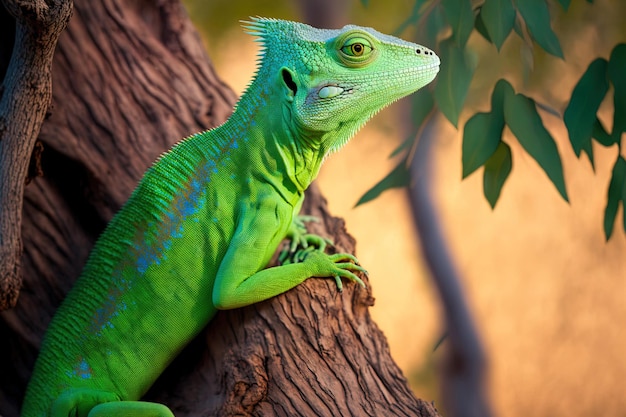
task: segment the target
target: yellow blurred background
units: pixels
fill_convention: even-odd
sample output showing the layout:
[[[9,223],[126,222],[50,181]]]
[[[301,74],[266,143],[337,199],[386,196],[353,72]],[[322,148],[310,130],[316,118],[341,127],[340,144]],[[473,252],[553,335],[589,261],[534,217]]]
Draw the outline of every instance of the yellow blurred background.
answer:
[[[570,202],[566,204],[540,168],[506,129],[505,140],[513,149],[513,169],[494,211],[482,195],[482,170],[461,181],[461,134],[441,117],[433,155],[434,195],[448,240],[489,359],[489,393],[496,416],[626,416],[626,236],[622,227],[623,208],[618,214],[612,239],[605,243],[602,221],[612,166],[617,156],[617,148],[594,147],[596,162],[595,173],[586,157],[575,158],[562,120],[542,112],[542,119],[556,140],[562,158]],[[434,345],[442,334],[439,304],[421,260],[405,190],[391,190],[364,206],[353,208],[358,198],[398,163],[388,157],[405,135],[400,119],[405,112],[400,102],[379,114],[342,151],[328,159],[317,179],[334,215],[346,218],[348,230],[357,240],[357,256],[370,273],[376,304],[370,311],[390,342],[391,352],[420,398],[438,401]],[[494,80],[506,76],[516,89],[562,112],[575,84],[591,61],[599,56],[607,58],[614,44],[626,41],[626,1],[596,0],[593,5],[581,0],[574,0],[566,15],[559,6],[550,7],[566,58],[564,62],[535,50],[535,69],[525,77],[521,69],[520,44],[516,36],[509,36],[498,59],[495,49],[474,32],[469,43],[479,62],[459,127],[476,111],[487,111]],[[253,75],[258,45],[240,28],[238,20],[257,15],[303,21],[297,1],[214,1],[186,0],[190,15],[204,36],[209,54],[220,77],[240,95]],[[347,7],[349,22],[390,33],[410,14],[413,0],[370,0],[366,9],[356,0]],[[606,100],[599,115],[609,128],[612,120],[612,100]],[[412,38],[410,30],[402,36]]]

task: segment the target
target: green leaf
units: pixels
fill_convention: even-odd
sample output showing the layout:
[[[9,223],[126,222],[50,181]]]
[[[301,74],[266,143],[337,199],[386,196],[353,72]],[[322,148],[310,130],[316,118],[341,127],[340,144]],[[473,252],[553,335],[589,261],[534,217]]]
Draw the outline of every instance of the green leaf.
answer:
[[[434,47],[438,42],[439,36],[442,31],[447,28],[447,22],[445,13],[440,3],[436,3],[428,15],[425,19],[425,26],[418,28],[418,32],[420,35],[420,39],[424,39],[423,41],[428,46]]]
[[[612,175],[608,190],[607,205],[605,209],[604,220],[604,230],[607,242],[611,236],[613,230],[615,219],[619,207],[620,201],[626,212],[626,162],[623,157],[619,156],[613,168]],[[623,213],[624,219],[624,229],[626,230],[626,213]]]
[[[601,121],[596,117],[593,127],[592,135],[594,139],[602,145],[607,147],[611,146],[615,143],[610,134],[606,130],[603,125]]]
[[[435,90],[435,98],[439,107],[448,120],[456,127],[469,87],[474,72],[474,68],[469,62],[464,50],[457,45],[450,37],[442,42],[440,46],[441,56],[441,68]]]
[[[516,12],[511,0],[486,0],[481,10],[481,16],[490,38],[493,42],[498,50],[499,50],[513,28],[515,21]]]
[[[568,105],[565,111],[563,119],[568,131],[570,140],[575,153],[579,157],[582,149],[591,147],[591,139],[598,109],[608,90],[609,86],[607,78],[607,72],[608,62],[602,58],[598,58],[592,62],[578,82],[573,91]]]
[[[498,201],[502,188],[512,169],[512,158],[510,148],[506,143],[500,142],[497,149],[485,164],[483,182],[484,194],[493,209]]]
[[[367,8],[369,4],[369,0],[361,0],[361,5],[362,3],[363,7]]]
[[[608,68],[608,72],[609,78],[613,84],[614,88],[614,116],[612,138],[615,143],[620,143],[622,132],[626,132],[626,44],[623,43],[616,46],[611,53]]]
[[[383,191],[394,188],[406,187],[410,182],[410,174],[407,165],[407,160],[405,157],[389,174],[370,189],[359,199],[355,206],[355,207],[366,203],[378,197]]]
[[[502,132],[504,128],[504,118],[499,118],[492,113],[477,113],[468,120],[464,128],[462,148],[462,178],[465,178],[481,166],[491,157],[498,147],[501,140]]]
[[[492,39],[491,39],[483,21],[482,17],[482,13],[483,12],[479,11],[475,19],[475,28],[488,42],[493,43]]]
[[[591,164],[593,170],[595,171],[595,164],[593,151],[593,147],[590,139],[589,141],[584,143],[582,148],[582,152],[586,154]]]
[[[532,37],[546,52],[563,59],[563,53],[558,39],[550,26],[550,17],[548,7],[545,0],[516,0],[515,4],[518,10],[524,19],[527,27]]]
[[[565,11],[567,11],[569,7],[570,3],[570,0],[559,0],[559,2]]]
[[[568,198],[563,175],[563,171],[560,157],[555,143],[549,132],[545,128],[541,119],[537,112],[535,104],[533,100],[520,94],[506,97],[504,108],[505,120],[510,129],[524,148],[538,163],[548,176],[564,199],[568,202]]]
[[[464,47],[469,37],[474,26],[474,16],[470,0],[442,0],[442,4],[449,23],[452,28],[453,37],[457,44],[462,48]]]
[[[390,156],[393,157],[411,146],[414,142],[419,129],[428,116],[432,112],[434,105],[434,98],[430,89],[425,88],[412,95],[412,110],[411,117],[414,128],[405,141],[394,150]]]
[[[486,162],[496,150],[500,143],[503,129],[505,124],[503,111],[504,105],[504,101],[507,96],[514,96],[514,91],[510,84],[504,79],[500,79],[496,84],[492,93],[491,100],[491,113],[477,113],[469,119],[464,128],[462,151],[462,162],[463,178],[467,177]]]
[[[493,91],[491,99],[491,111],[498,117],[504,117],[504,103],[507,97],[516,95],[513,88],[509,82],[504,79],[500,79],[496,84]]]

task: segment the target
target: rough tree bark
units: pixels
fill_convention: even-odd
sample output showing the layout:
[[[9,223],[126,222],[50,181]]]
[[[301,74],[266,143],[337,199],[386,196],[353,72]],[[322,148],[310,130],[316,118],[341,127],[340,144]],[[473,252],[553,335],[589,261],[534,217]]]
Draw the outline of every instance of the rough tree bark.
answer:
[[[14,23],[7,25],[15,32],[4,41],[9,45],[14,43],[14,47],[4,75],[0,95],[0,200],[0,310],[11,307],[16,303],[21,283],[20,262],[22,251],[21,232],[23,192],[29,162],[39,130],[48,109],[52,93],[51,86],[51,68],[53,55],[59,36],[66,26],[72,14],[72,0],[55,0],[47,3],[42,0],[33,1],[3,0],[2,7],[15,19]]]
[[[44,175],[30,183],[25,192],[22,231],[24,250],[22,262],[23,286],[16,308],[0,314],[0,413],[4,417],[16,416],[42,336],[50,318],[80,272],[94,240],[127,197],[146,168],[161,153],[181,137],[223,122],[228,116],[236,99],[234,93],[215,76],[197,35],[177,0],[104,0],[97,2],[76,0],[74,17],[61,37],[54,60],[51,116],[43,124],[39,138],[45,148],[40,158]],[[345,293],[339,294],[331,280],[310,280],[296,289],[274,299],[246,308],[220,313],[205,331],[186,349],[149,392],[148,397],[168,404],[177,415],[389,415],[436,416],[433,406],[414,397],[399,369],[392,361],[385,338],[372,321],[367,308],[373,304],[372,292],[347,283]],[[321,216],[319,232],[334,239],[339,250],[354,251],[354,241],[346,233],[341,220],[329,216],[323,198],[314,190],[308,195],[307,212]],[[0,59],[6,59],[5,40],[0,40]],[[0,12],[0,22],[8,18]]]

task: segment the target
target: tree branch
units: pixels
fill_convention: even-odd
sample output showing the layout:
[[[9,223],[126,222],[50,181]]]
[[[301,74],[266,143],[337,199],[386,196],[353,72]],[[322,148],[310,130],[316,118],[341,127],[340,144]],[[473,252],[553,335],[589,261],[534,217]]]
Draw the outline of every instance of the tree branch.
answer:
[[[458,274],[453,263],[440,228],[437,214],[430,195],[430,177],[429,166],[431,144],[435,134],[436,117],[431,116],[425,126],[419,139],[411,166],[411,175],[414,182],[410,190],[410,197],[414,219],[416,223],[424,257],[430,269],[434,283],[439,293],[444,310],[448,341],[447,351],[442,370],[444,408],[450,417],[487,417],[491,415],[490,408],[484,394],[484,378],[485,358],[479,338],[472,322],[471,315],[465,301]]]
[[[49,105],[52,94],[51,64],[58,37],[67,25],[72,14],[73,0],[2,0],[4,7],[16,20],[15,40],[10,62],[1,88],[2,94],[0,101],[0,311],[15,306],[21,284],[20,262],[22,253],[21,231],[23,192],[31,154]]]

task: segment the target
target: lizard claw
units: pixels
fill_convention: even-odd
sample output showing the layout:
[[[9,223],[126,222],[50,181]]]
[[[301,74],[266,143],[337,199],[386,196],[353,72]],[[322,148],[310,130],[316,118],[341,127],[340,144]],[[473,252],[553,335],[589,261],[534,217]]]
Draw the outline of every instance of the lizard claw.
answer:
[[[281,264],[294,263],[302,262],[311,250],[317,250],[324,252],[327,246],[334,246],[333,240],[311,233],[307,233],[305,222],[319,222],[319,218],[314,216],[302,215],[294,218],[286,236],[291,241],[287,249],[283,249],[279,255],[278,259]]]
[[[298,255],[303,257],[302,262],[310,264],[313,276],[326,277],[332,277],[335,281],[339,292],[343,291],[342,277],[348,279],[357,283],[364,288],[366,287],[364,282],[355,273],[363,273],[367,275],[367,271],[357,263],[357,259],[354,255],[343,253],[329,255],[317,250],[306,249],[298,252]]]

